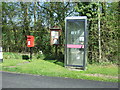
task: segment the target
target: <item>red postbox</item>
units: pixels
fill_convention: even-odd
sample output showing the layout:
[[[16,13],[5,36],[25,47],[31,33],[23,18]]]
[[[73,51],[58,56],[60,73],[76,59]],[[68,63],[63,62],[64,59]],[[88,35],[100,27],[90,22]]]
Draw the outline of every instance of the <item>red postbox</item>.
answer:
[[[27,47],[34,47],[34,36],[28,35],[27,36]]]

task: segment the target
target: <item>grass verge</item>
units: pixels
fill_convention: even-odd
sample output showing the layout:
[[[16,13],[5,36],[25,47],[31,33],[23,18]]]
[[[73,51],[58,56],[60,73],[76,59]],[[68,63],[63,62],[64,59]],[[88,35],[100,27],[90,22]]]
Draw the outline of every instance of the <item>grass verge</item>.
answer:
[[[81,79],[94,80],[101,81],[114,82],[118,82],[118,78],[114,78],[117,77],[118,77],[118,67],[115,65],[111,65],[113,64],[104,66],[98,65],[88,65],[88,69],[85,71],[75,71],[67,70],[69,69],[62,67],[63,63],[60,62],[54,63],[56,61],[52,60],[47,60],[35,59],[34,58],[32,62],[28,62],[24,60],[20,59],[4,59],[4,63],[2,65],[2,70],[5,71],[15,72],[22,73],[26,73],[40,75],[50,76],[57,77],[63,77],[68,78]],[[106,77],[107,76],[109,77]]]

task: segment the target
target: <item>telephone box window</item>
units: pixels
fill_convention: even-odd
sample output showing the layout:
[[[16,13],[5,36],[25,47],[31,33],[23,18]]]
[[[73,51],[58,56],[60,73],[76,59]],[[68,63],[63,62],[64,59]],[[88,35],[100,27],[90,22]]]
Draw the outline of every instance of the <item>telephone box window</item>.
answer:
[[[85,69],[86,62],[87,56],[86,51],[87,53],[87,28],[86,30],[87,26],[87,17],[85,16],[80,16],[76,17],[66,17],[65,22],[65,66],[69,66],[82,67]]]

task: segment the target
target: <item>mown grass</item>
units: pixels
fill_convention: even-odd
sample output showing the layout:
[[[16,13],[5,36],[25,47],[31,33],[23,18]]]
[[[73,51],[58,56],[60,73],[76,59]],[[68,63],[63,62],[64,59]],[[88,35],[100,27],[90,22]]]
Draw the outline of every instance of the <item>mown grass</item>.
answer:
[[[118,74],[118,66],[113,64],[109,65],[88,65],[87,71],[83,72],[84,73],[97,74],[97,73],[106,75],[117,76]]]
[[[24,64],[25,60],[19,59],[4,59],[4,61],[2,65],[3,69],[2,67],[3,71],[17,72],[22,73],[26,73],[40,75],[50,76],[57,77],[63,77],[70,78],[81,79],[96,80],[101,81],[114,82],[118,82],[118,79],[114,78],[99,77],[93,76],[88,76],[84,74],[99,74],[113,76],[118,76],[118,67],[116,65],[112,65],[114,64],[103,66],[105,65],[89,65],[87,66],[87,70],[85,71],[73,71],[66,69],[68,68],[63,67],[63,63],[59,62],[56,62],[55,64],[55,60],[43,60],[34,58],[32,61],[33,62],[25,63]],[[16,66],[14,67],[7,67],[9,66]],[[19,64],[21,65],[18,65]]]
[[[14,53],[8,52],[4,52],[3,54],[3,58],[6,59],[22,59],[22,55],[19,53]]]

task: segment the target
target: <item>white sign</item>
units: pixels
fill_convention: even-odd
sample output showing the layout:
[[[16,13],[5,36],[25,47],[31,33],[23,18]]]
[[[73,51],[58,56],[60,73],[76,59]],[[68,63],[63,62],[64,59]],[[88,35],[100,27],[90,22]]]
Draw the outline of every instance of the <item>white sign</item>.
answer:
[[[84,41],[84,37],[79,37],[80,42],[81,41]]]
[[[55,31],[51,31],[51,36],[55,36]]]
[[[58,31],[52,31],[51,34],[52,38],[58,38],[59,36],[57,35],[59,35]]]
[[[30,45],[30,41],[28,41],[28,45]]]
[[[58,44],[58,43],[57,39],[54,39],[53,42],[53,44]]]
[[[59,44],[58,40],[59,38],[59,32],[57,31],[51,31],[51,36],[52,44]]]
[[[0,59],[3,59],[2,48],[1,46],[0,49]]]

